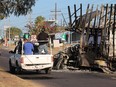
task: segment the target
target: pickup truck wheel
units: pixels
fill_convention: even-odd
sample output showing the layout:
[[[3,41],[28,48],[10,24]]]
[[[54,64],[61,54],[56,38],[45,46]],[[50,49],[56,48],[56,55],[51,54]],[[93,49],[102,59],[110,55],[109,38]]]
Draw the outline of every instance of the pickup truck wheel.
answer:
[[[21,73],[21,69],[17,67],[15,70],[16,74],[20,74]]]
[[[21,69],[19,65],[18,66],[18,62],[16,62],[16,66],[15,70],[16,74],[20,74],[21,73]]]
[[[52,69],[53,68],[47,68],[46,70],[45,68],[45,73],[48,74],[50,74]]]
[[[14,74],[15,72],[15,67],[13,66],[12,65],[11,61],[9,61],[9,66],[10,72]]]

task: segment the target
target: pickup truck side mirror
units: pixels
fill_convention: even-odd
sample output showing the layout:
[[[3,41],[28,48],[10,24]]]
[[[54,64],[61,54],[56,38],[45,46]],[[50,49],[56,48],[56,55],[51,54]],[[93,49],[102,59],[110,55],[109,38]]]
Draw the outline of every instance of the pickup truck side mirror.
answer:
[[[8,52],[14,54],[15,52],[11,50],[11,51]]]

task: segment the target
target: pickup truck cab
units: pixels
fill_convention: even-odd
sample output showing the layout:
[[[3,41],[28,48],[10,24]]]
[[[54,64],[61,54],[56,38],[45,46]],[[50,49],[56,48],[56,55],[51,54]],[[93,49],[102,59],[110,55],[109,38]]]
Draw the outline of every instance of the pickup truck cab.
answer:
[[[53,55],[51,54],[40,54],[26,55],[19,53],[18,48],[18,46],[15,50],[15,53],[14,51],[10,51],[8,52],[12,54],[11,55],[9,59],[9,68],[11,73],[18,73],[24,70],[28,71],[32,70],[30,71],[35,70],[36,71],[45,70],[46,75],[47,74],[51,72],[53,65]]]

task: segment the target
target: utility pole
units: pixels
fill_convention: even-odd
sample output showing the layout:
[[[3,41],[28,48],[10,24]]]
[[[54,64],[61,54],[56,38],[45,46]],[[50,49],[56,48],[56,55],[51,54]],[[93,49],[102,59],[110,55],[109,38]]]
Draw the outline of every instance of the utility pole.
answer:
[[[31,30],[32,32],[32,21],[31,14],[32,16],[31,12],[31,10],[28,15],[28,18],[27,23],[25,27],[26,27],[27,33],[31,34],[30,33]]]
[[[57,24],[57,16],[58,14],[57,13],[62,11],[58,11],[57,8],[57,3],[55,3],[55,10],[50,12],[54,12],[55,20],[55,27]]]
[[[29,24],[29,34],[32,28],[32,23],[31,12],[29,12],[29,20],[28,18]]]
[[[4,46],[7,46],[6,34],[6,26],[5,28],[6,24],[6,16],[4,19],[4,39],[5,41]]]
[[[10,33],[10,18],[6,18],[5,16],[4,21],[4,36],[5,42],[4,46],[8,46],[8,43],[7,38],[9,38],[9,45],[11,40],[10,36],[11,38]]]
[[[10,24],[10,18],[8,18],[8,24],[9,34],[8,38],[9,36],[9,47],[11,43],[11,39],[10,30],[11,32],[10,27],[11,29]]]

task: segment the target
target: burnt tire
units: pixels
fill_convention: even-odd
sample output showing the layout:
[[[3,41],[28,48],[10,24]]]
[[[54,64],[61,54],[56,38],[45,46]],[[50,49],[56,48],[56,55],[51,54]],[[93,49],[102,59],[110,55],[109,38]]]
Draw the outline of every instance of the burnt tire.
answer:
[[[45,74],[51,74],[51,72],[52,68],[49,68],[45,69]]]
[[[60,70],[58,69],[62,69],[63,56],[62,53],[59,53],[57,58],[56,58],[54,62],[53,69]]]
[[[57,63],[55,67],[56,70],[58,70],[62,68],[62,66],[63,58],[60,58]]]

